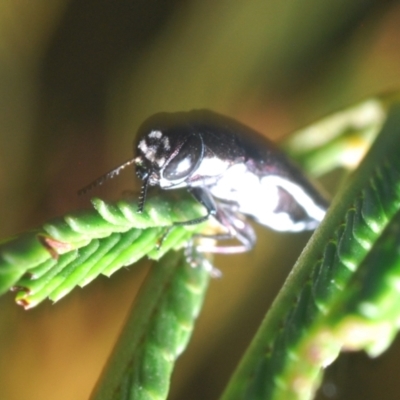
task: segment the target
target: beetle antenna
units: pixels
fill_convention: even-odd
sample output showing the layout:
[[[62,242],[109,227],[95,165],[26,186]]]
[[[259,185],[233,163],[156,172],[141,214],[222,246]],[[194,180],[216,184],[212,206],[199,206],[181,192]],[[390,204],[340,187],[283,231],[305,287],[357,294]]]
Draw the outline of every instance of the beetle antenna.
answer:
[[[89,184],[78,191],[78,195],[82,195],[86,193],[95,187],[101,185],[106,181],[113,178],[119,174],[123,169],[132,164],[136,162],[136,158],[134,158],[129,160],[121,165],[113,169],[107,173],[101,176]]]
[[[149,177],[147,177],[144,181],[142,187],[141,186],[141,191],[139,197],[138,204],[138,208],[137,212],[140,213],[144,212],[143,211],[144,205],[146,198],[147,194],[147,190],[149,182]]]

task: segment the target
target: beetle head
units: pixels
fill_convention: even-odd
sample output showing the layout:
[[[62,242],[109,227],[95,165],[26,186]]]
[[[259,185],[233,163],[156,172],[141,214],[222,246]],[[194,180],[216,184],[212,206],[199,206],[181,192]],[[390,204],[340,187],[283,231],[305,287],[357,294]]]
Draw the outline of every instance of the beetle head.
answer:
[[[139,212],[142,211],[145,200],[148,185],[155,186],[159,186],[163,189],[174,189],[188,186],[190,178],[196,170],[202,159],[204,150],[201,136],[187,129],[178,126],[163,130],[159,129],[153,129],[141,137],[137,145],[135,161],[137,176],[144,181],[142,187],[139,202]]]
[[[162,113],[156,114],[146,120],[139,129],[134,151],[135,157],[120,165],[94,181],[78,192],[82,194],[116,176],[127,166],[134,164],[136,168],[136,174],[143,182],[139,201],[138,212],[142,212],[145,201],[148,186],[158,186],[166,190],[190,186],[194,180],[201,180],[208,174],[198,169],[205,156],[205,145],[202,134],[204,127],[199,126],[199,121],[214,119],[214,114],[203,110],[179,113]],[[215,172],[212,166],[207,170],[212,170],[212,176]]]

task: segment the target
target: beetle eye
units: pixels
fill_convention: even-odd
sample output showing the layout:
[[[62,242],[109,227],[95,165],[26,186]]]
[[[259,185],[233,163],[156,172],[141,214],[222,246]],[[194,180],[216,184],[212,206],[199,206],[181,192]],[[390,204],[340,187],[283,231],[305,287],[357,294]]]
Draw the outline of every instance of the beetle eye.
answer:
[[[175,157],[169,161],[163,172],[163,176],[164,178],[172,181],[186,178],[197,168],[202,158],[203,148],[202,141],[199,136],[191,136],[181,147]]]

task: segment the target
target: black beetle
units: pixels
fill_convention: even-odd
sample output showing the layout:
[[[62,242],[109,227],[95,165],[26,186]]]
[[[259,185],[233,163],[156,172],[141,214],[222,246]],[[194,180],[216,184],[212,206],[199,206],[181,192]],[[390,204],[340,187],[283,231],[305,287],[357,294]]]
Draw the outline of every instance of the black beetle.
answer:
[[[146,120],[139,129],[135,149],[136,153],[135,157],[95,181],[79,192],[85,192],[92,187],[100,184],[119,173],[122,169],[131,164],[135,164],[137,176],[143,181],[139,203],[138,212],[142,212],[145,203],[148,186],[158,186],[164,190],[185,188],[207,209],[207,214],[195,220],[176,222],[175,225],[196,224],[202,222],[212,216],[226,229],[227,237],[234,237],[241,242],[241,246],[202,246],[199,251],[206,251],[227,253],[247,251],[254,246],[256,239],[253,229],[245,218],[250,217],[259,223],[278,231],[299,231],[315,229],[325,215],[328,203],[320,192],[290,160],[267,139],[250,128],[232,119],[207,110],[196,110],[191,112],[173,113],[159,113]]]

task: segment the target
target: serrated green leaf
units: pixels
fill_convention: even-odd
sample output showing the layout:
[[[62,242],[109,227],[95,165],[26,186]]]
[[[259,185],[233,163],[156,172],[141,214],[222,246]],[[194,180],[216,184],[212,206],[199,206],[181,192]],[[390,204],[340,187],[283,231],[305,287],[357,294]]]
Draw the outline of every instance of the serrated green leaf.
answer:
[[[154,259],[158,259],[171,249],[177,249],[185,245],[195,231],[201,229],[202,225],[173,227],[173,222],[196,218],[203,212],[196,202],[183,196],[178,202],[173,199],[149,199],[144,214],[137,214],[137,203],[133,201],[120,201],[114,204],[110,204],[98,199],[93,200],[94,209],[72,213],[44,224],[42,228],[15,238],[0,245],[0,288],[2,292],[13,287],[17,292],[16,301],[26,308],[34,307],[46,298],[56,301],[63,297],[77,286],[84,286],[100,274],[109,276],[121,268],[132,264],[146,255]],[[168,228],[170,233],[161,244],[163,236]]]
[[[397,329],[400,313],[398,307],[390,307],[399,296],[398,275],[399,265],[396,238],[400,208],[400,161],[398,154],[400,139],[400,106],[394,106],[381,133],[366,159],[348,183],[336,197],[325,219],[312,238],[263,323],[252,344],[222,397],[223,400],[244,399],[248,400],[263,399],[311,399],[320,381],[322,368],[332,362],[337,356],[341,348],[367,349],[374,356],[387,347]],[[386,234],[392,238],[387,247],[380,245]],[[389,263],[383,268],[375,261],[379,259]],[[386,187],[384,182],[390,182],[391,190],[381,190]],[[358,333],[360,337],[356,339],[351,336]]]
[[[99,383],[91,398],[95,400],[109,400],[113,399],[124,400],[165,399],[168,392],[173,365],[176,359],[186,347],[193,329],[194,322],[198,315],[207,287],[210,275],[208,270],[203,265],[203,256],[197,256],[197,267],[193,268],[187,262],[185,258],[181,252],[167,254],[151,271],[140,291],[123,332]]]

